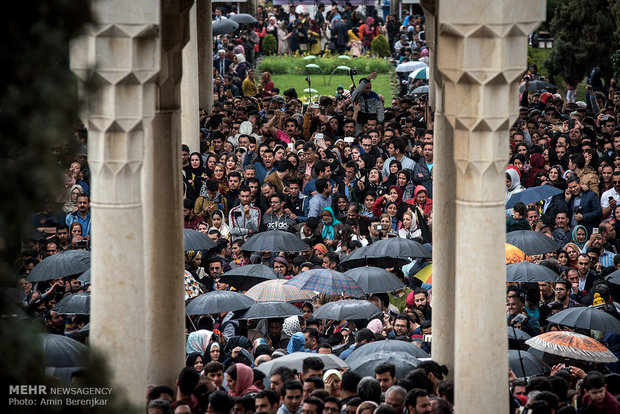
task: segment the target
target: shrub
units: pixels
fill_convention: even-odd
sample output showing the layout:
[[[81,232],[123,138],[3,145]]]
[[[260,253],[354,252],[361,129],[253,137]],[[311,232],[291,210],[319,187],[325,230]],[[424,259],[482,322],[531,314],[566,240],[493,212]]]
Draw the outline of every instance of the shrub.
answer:
[[[371,50],[374,55],[382,57],[386,57],[390,55],[390,48],[388,43],[386,39],[383,35],[378,35],[372,40],[371,45]]]
[[[271,34],[267,34],[263,40],[262,44],[262,48],[263,54],[268,55],[272,55],[277,53],[277,42],[276,37]]]

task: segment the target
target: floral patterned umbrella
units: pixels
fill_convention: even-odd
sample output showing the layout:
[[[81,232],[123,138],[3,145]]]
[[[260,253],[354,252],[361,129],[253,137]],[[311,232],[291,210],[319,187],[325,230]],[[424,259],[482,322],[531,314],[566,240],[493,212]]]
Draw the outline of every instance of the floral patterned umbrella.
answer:
[[[608,363],[618,362],[618,358],[602,344],[594,339],[584,335],[572,332],[562,331],[552,331],[534,337],[526,341],[526,344],[533,348],[549,354],[557,355],[572,359],[595,362]]]

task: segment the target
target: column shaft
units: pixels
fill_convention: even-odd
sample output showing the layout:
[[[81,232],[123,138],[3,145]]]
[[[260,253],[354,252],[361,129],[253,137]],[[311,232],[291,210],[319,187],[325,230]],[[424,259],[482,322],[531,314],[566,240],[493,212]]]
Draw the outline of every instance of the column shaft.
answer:
[[[118,0],[93,1],[93,13],[98,20],[84,36],[72,44],[71,67],[81,81],[93,80],[95,88],[85,88],[87,108],[84,121],[89,131],[89,164],[91,172],[91,221],[92,251],[91,266],[92,290],[90,339],[92,346],[106,355],[115,391],[124,393],[135,406],[143,406],[145,402],[146,371],[144,317],[144,282],[141,178],[145,138],[154,115],[155,101],[155,80],[159,71],[159,57],[153,53],[159,49],[159,4],[155,1],[143,0],[130,3]]]
[[[197,0],[197,9],[198,51],[199,103],[201,108],[205,110],[210,114],[213,106],[213,47],[212,24],[212,0]]]
[[[190,152],[200,152],[200,135],[199,112],[199,77],[198,54],[197,27],[197,7],[194,3],[191,8],[189,14],[189,39],[182,52],[183,70],[183,75],[181,83],[181,122],[182,142],[190,147]]]
[[[173,387],[176,379],[184,364],[184,325],[183,245],[182,190],[180,156],[181,139],[180,110],[180,87],[182,71],[182,51],[189,37],[189,11],[193,1],[175,0],[161,0],[162,15],[161,70],[157,83],[157,102],[155,116],[147,147],[143,185],[146,202],[143,209],[144,215],[145,242],[144,266],[146,277],[146,355],[148,363],[148,382]]]
[[[509,127],[517,115],[518,95],[518,81],[526,66],[527,36],[545,17],[545,3],[532,0],[498,2],[491,0],[471,0],[464,10],[459,0],[441,0],[439,4],[436,53],[437,73],[444,91],[437,105],[443,108],[438,118],[445,119],[445,129],[440,120],[439,129],[453,130],[453,155],[456,168],[456,265],[454,337],[455,343],[454,373],[455,385],[455,404],[461,413],[493,414],[508,409],[507,364],[507,338],[505,332],[505,253],[504,182]],[[482,390],[488,398],[482,406],[476,397]]]

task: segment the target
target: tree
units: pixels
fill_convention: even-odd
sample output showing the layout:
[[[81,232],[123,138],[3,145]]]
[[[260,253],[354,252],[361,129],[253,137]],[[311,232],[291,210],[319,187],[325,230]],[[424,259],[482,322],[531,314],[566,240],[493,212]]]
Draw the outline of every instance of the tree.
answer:
[[[602,77],[607,80],[612,76],[612,66],[610,55],[618,49],[618,38],[616,34],[616,23],[613,15],[610,10],[609,3],[614,0],[569,0],[557,6],[555,13],[551,21],[551,31],[555,38],[554,47],[546,65],[552,75],[561,75],[567,83],[575,84],[581,81],[593,67],[598,66]]]
[[[276,54],[278,49],[277,46],[277,41],[274,35],[270,34],[267,34],[263,40],[262,45],[262,50],[263,54],[267,55],[271,55]]]
[[[378,35],[372,40],[371,45],[371,50],[374,55],[381,57],[385,57],[389,56],[390,52],[389,45],[386,39],[383,35]]]

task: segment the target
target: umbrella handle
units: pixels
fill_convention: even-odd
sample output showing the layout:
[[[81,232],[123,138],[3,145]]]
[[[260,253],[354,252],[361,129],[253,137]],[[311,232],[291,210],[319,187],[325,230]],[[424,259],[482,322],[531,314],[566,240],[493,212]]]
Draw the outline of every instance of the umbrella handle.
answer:
[[[521,349],[517,349],[519,357],[519,360],[524,378],[526,377],[525,372],[523,361],[520,351],[521,351]],[[516,338],[516,330],[514,326],[512,326],[513,332],[514,337],[515,335],[515,340]]]
[[[193,321],[190,315],[186,315],[195,331],[197,331],[198,330]]]

